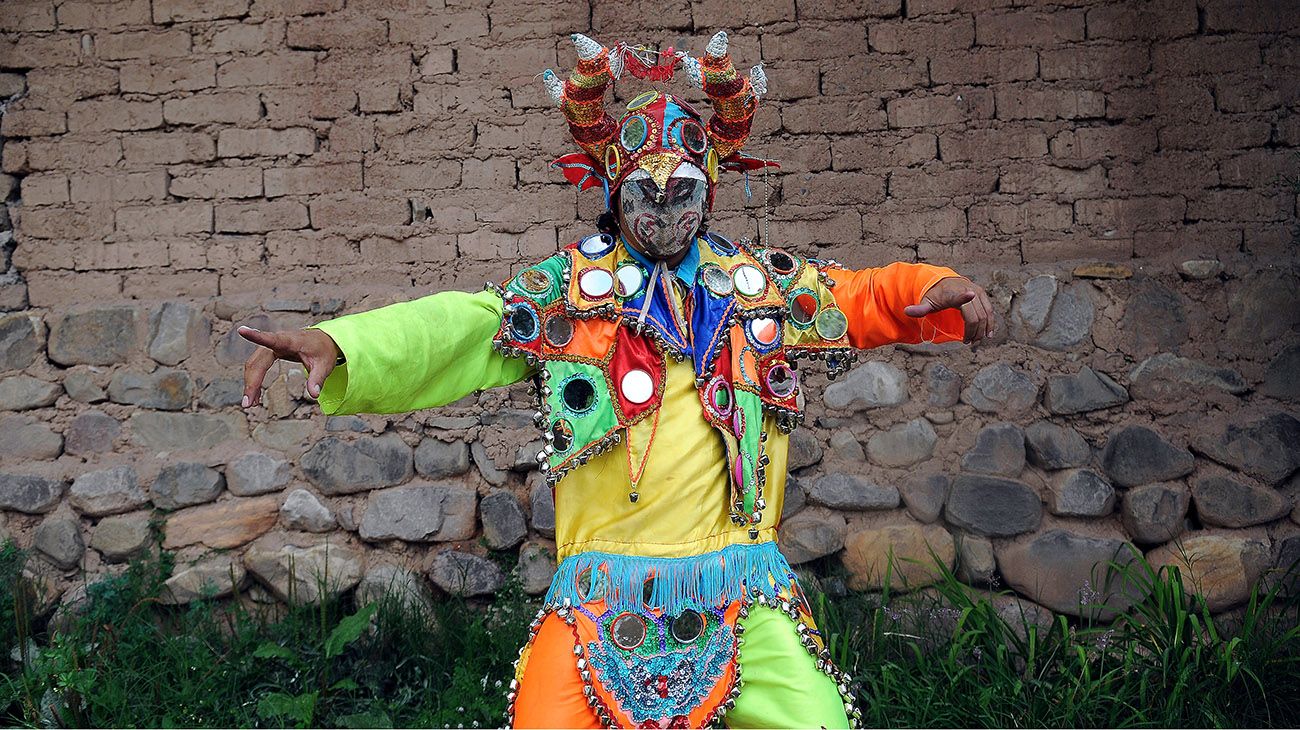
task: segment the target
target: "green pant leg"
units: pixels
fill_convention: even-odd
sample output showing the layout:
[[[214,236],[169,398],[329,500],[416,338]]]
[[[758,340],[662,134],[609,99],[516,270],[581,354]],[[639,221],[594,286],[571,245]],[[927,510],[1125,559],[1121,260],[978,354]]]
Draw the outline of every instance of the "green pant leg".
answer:
[[[742,687],[734,707],[724,716],[727,726],[733,728],[848,728],[849,724],[843,701],[833,680],[818,670],[814,659],[801,644],[795,623],[783,613],[754,605],[747,618],[742,619],[744,643],[740,652]]]

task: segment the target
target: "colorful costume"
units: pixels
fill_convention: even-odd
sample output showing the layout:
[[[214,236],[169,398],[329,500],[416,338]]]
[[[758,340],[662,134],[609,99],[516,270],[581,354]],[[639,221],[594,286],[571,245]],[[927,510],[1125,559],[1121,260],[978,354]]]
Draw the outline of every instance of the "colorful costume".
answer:
[[[708,232],[700,235],[674,270],[648,260],[618,237],[596,232],[480,294],[448,292],[322,323],[346,358],[326,381],[319,401],[325,413],[400,412],[446,404],[477,390],[533,378],[539,402],[537,421],[548,444],[538,459],[554,492],[558,570],[519,659],[509,698],[511,721],[520,727],[700,727],[722,716],[736,726],[845,726],[858,717],[846,676],[832,664],[795,577],[775,543],[785,483],[788,434],[803,418],[798,359],[821,360],[833,375],[849,368],[855,351],[888,343],[960,340],[965,325],[958,310],[944,310],[916,319],[902,313],[938,280],[958,274],[944,267],[902,263],[858,271]],[[582,60],[559,95],[583,153],[559,160],[571,180],[583,187],[602,186],[608,197],[635,168],[665,181],[680,161],[697,162],[714,182],[720,169],[749,169],[761,163],[739,155],[757,99],[750,80],[737,75],[725,53],[709,53],[697,66],[685,56],[676,57],[700,79],[716,111],[707,126],[683,100],[653,91],[635,99],[617,124],[600,107],[610,75],[610,50],[579,45]]]

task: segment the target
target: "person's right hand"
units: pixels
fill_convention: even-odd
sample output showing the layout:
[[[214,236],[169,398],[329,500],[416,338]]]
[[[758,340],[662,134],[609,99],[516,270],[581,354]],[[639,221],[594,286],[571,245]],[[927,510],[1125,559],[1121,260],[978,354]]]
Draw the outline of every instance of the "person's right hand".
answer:
[[[319,329],[309,329],[266,332],[245,326],[237,328],[238,335],[259,346],[244,364],[244,393],[241,406],[247,408],[261,403],[262,385],[268,371],[277,360],[287,360],[301,363],[306,366],[308,373],[306,388],[307,395],[313,399],[319,396],[322,383],[333,369],[340,354],[338,347],[329,335]]]

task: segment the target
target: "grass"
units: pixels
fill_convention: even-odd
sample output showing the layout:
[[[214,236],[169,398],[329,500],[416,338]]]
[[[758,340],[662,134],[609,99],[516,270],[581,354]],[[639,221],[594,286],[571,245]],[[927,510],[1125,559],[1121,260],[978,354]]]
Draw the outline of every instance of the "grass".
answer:
[[[32,638],[38,648],[24,657],[0,656],[0,724],[7,726],[239,726],[304,727],[498,726],[504,709],[504,688],[537,602],[512,584],[490,605],[448,599],[433,602],[432,613],[390,599],[359,607],[343,599],[268,615],[242,602],[199,601],[184,607],[163,606],[154,599],[170,569],[168,557],[134,564],[124,574],[90,586],[88,608],[61,633],[35,625],[17,579],[24,556],[10,544],[0,549],[0,637]],[[1045,727],[1300,726],[1300,632],[1296,601],[1276,581],[1270,591],[1257,592],[1231,627],[1214,618],[1174,571],[1155,571],[1140,561],[1125,569],[1148,597],[1107,625],[1060,618],[1046,627],[998,611],[990,596],[964,586],[945,570],[936,586],[920,593],[809,594],[835,660],[852,674],[866,723],[873,726],[1041,726]]]

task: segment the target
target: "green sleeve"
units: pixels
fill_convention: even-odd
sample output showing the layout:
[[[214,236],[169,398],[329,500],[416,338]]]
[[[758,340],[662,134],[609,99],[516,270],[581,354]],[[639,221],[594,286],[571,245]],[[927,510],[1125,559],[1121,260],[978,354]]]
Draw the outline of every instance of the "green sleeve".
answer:
[[[312,326],[329,334],[346,359],[324,381],[318,402],[323,413],[330,415],[409,412],[451,403],[475,391],[514,383],[528,376],[533,369],[520,358],[506,358],[491,346],[501,321],[503,306],[500,296],[488,290],[474,294],[450,291],[322,322]]]

